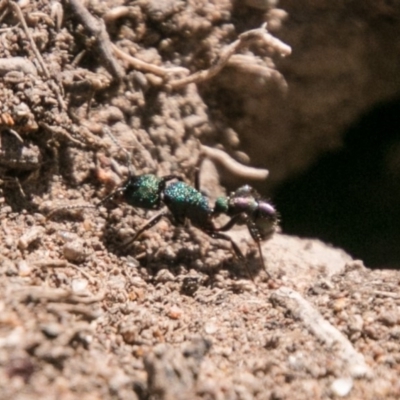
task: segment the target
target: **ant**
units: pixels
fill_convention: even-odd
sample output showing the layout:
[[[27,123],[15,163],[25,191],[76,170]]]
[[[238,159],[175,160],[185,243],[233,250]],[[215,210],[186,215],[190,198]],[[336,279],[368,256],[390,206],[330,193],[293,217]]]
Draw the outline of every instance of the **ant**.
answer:
[[[233,239],[224,233],[236,225],[246,224],[252,237],[258,246],[262,266],[270,278],[265,266],[260,242],[270,237],[276,229],[278,218],[278,214],[274,207],[261,197],[254,189],[247,185],[241,187],[227,197],[218,197],[214,208],[210,207],[207,197],[201,193],[199,185],[199,171],[196,169],[195,187],[184,182],[182,177],[174,174],[161,177],[151,174],[134,175],[129,168],[129,176],[122,185],[95,205],[96,208],[117,195],[121,196],[123,201],[134,207],[150,210],[159,210],[166,207],[145,223],[128,242],[124,243],[124,247],[132,243],[145,231],[151,228],[159,222],[161,218],[166,217],[176,226],[182,226],[188,221],[195,227],[199,229],[212,238],[224,240],[230,242],[234,252],[239,260],[243,261],[245,265],[250,278],[254,281],[244,256],[240,249]],[[213,219],[222,213],[232,218],[227,223],[219,228],[214,225]],[[108,129],[104,128],[104,132],[112,139],[114,143],[126,153],[130,167],[130,154],[122,148]]]

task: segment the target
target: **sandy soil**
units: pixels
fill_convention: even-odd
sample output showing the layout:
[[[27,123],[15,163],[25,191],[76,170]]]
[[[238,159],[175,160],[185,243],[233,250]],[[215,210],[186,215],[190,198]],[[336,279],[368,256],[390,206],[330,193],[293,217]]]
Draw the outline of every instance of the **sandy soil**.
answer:
[[[243,76],[237,87],[249,85],[247,95],[250,99],[256,89],[283,97],[287,83],[274,64],[281,55],[289,55],[290,49],[273,36],[238,36],[266,20],[277,30],[285,13],[267,3],[248,1],[243,6],[226,1],[140,1],[131,3],[104,1],[87,3],[75,0],[61,3],[43,0],[20,6],[12,2],[0,1],[0,118],[1,126],[0,171],[1,175],[0,282],[0,399],[323,399],[345,397],[352,399],[394,399],[400,396],[399,374],[400,354],[399,272],[395,271],[371,271],[341,250],[314,240],[291,237],[278,233],[262,247],[271,280],[261,268],[257,248],[245,229],[232,230],[231,235],[245,254],[256,282],[250,280],[242,263],[235,259],[228,244],[210,238],[195,228],[176,228],[165,220],[144,234],[127,250],[120,247],[152,213],[109,201],[96,210],[92,207],[122,181],[130,168],[134,173],[179,174],[191,183],[203,145],[223,150],[227,158],[213,160],[237,186],[262,170],[238,168],[234,160],[251,164],[250,156],[241,149],[242,138],[229,125],[229,113],[237,113],[243,105],[222,91],[218,98],[218,85],[226,85],[227,76]],[[201,182],[211,201],[224,193],[215,165],[206,159],[202,168]],[[103,134],[102,127],[109,126],[118,143]],[[242,120],[254,120],[249,106]],[[282,158],[282,171],[292,163]],[[129,168],[125,148],[130,153]]]

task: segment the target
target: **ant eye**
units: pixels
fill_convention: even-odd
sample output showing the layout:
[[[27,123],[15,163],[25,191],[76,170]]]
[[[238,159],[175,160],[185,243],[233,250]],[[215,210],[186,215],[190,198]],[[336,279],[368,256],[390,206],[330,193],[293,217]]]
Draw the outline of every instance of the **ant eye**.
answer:
[[[270,217],[275,218],[277,217],[277,212],[275,208],[270,204],[266,202],[261,202],[259,205],[259,210],[261,215]]]

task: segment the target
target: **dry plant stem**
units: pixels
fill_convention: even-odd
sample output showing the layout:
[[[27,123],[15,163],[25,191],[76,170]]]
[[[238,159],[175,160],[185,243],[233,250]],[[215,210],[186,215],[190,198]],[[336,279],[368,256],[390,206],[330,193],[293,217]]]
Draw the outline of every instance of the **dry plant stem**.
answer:
[[[124,72],[122,68],[114,57],[110,39],[105,27],[104,21],[94,18],[82,3],[80,0],[70,0],[70,4],[73,11],[85,28],[94,38],[103,63],[105,67],[116,80],[119,81],[125,76]]]
[[[162,77],[164,77],[170,74],[176,73],[177,74],[188,74],[188,69],[180,67],[170,68],[165,68],[161,67],[151,64],[145,62],[126,53],[113,44],[111,44],[113,50],[116,56],[125,61],[132,67],[137,70],[149,73]]]
[[[9,0],[8,4],[13,10],[16,13],[19,20],[31,45],[33,51],[42,69],[44,75],[47,79],[51,78],[50,74],[38,49],[29,30],[24,17],[21,10],[19,6],[16,2]]]
[[[10,128],[7,128],[7,131],[15,137],[19,142],[23,144],[24,142],[21,136],[14,130]],[[0,143],[0,147],[1,149],[1,145]]]
[[[251,180],[263,180],[268,177],[269,171],[265,169],[259,169],[251,167],[246,166],[238,162],[232,158],[225,152],[221,150],[202,145],[201,150],[202,157],[207,157],[213,161],[219,163],[225,167],[228,171],[237,176],[243,178]]]
[[[399,294],[385,291],[373,290],[374,291],[369,291],[368,293],[377,295],[378,296],[391,298],[396,299],[400,299],[400,295]]]
[[[323,318],[321,314],[305,299],[298,293],[298,292],[286,287],[281,287],[270,297],[281,305],[290,310],[293,316],[301,320],[309,331],[328,347],[330,351],[335,351],[347,369],[346,373],[355,378],[366,377],[371,376],[371,371],[366,363],[363,355],[355,350],[350,341],[336,328]]]
[[[11,0],[9,0],[8,3],[9,7],[15,12],[18,18],[31,45],[32,49],[39,64],[42,70],[43,74],[51,83],[52,88],[56,95],[61,110],[66,110],[66,106],[64,101],[61,95],[61,91],[59,87],[51,80],[51,76],[41,55],[37,47],[29,30],[24,17],[20,8],[18,4]]]
[[[39,122],[39,126],[52,133],[58,136],[63,136],[75,144],[83,146],[83,143],[73,138],[66,130],[61,127],[51,126],[43,122]]]
[[[126,6],[118,6],[114,7],[103,15],[103,18],[106,23],[110,23],[115,21],[121,18],[128,16],[130,12],[130,7]]]
[[[35,267],[42,268],[64,268],[69,267],[74,269],[80,272],[83,276],[87,278],[90,283],[94,283],[94,279],[87,273],[77,266],[66,261],[62,260],[45,260],[34,264]]]
[[[288,56],[291,52],[291,48],[287,45],[271,35],[266,30],[266,26],[265,24],[260,28],[251,30],[240,35],[237,40],[223,49],[219,57],[216,61],[216,63],[207,70],[197,72],[187,77],[168,82],[169,86],[174,89],[178,89],[191,83],[199,83],[210,79],[219,73],[227,64],[232,55],[237,52],[241,48],[247,46],[253,42],[259,41],[268,46],[272,49],[280,53],[281,56]]]
[[[14,292],[17,298],[19,294],[19,300],[24,302],[29,301],[37,302],[43,300],[54,302],[63,302],[75,304],[89,304],[101,301],[104,297],[104,293],[101,293],[95,296],[88,297],[88,296],[74,294],[69,290],[61,289],[57,288],[41,287],[34,286],[23,289]]]
[[[14,71],[19,71],[25,74],[29,74],[37,76],[37,71],[33,63],[29,60],[25,58],[21,57],[14,57],[10,58],[0,58],[0,76],[6,75],[8,73]]]
[[[17,28],[19,25],[18,23],[17,25],[12,27],[6,28],[4,28],[0,29],[0,33],[1,33],[5,32],[10,31]]]
[[[66,312],[76,314],[82,315],[86,320],[94,320],[100,317],[100,312],[96,310],[93,310],[87,306],[78,304],[77,305],[62,303],[60,304],[51,304],[47,306],[47,311],[51,312],[62,317],[62,313]]]

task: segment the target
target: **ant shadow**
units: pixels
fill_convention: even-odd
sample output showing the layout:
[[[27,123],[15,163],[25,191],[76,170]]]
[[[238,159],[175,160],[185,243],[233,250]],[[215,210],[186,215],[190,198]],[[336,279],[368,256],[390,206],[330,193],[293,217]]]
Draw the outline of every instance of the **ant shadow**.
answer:
[[[135,219],[132,213],[124,217],[124,221],[112,214],[112,208],[109,208],[103,229],[101,240],[107,251],[113,254],[119,258],[132,256],[137,262],[138,268],[145,268],[149,274],[150,279],[154,279],[159,271],[163,269],[168,269],[174,277],[185,275],[192,269],[203,276],[202,282],[207,285],[212,285],[220,280],[221,274],[234,280],[243,279],[252,280],[261,270],[256,251],[248,251],[246,258],[247,268],[235,255],[230,245],[224,241],[211,238],[194,226],[177,226],[171,222],[172,217],[167,216],[162,220],[167,221],[169,226],[167,232],[163,226],[161,234],[157,232],[157,225],[142,233],[135,242],[129,243],[135,232],[142,225],[130,224]],[[149,219],[147,214],[143,219],[143,224]],[[223,254],[217,250],[223,248]],[[150,245],[145,245],[148,240]]]

